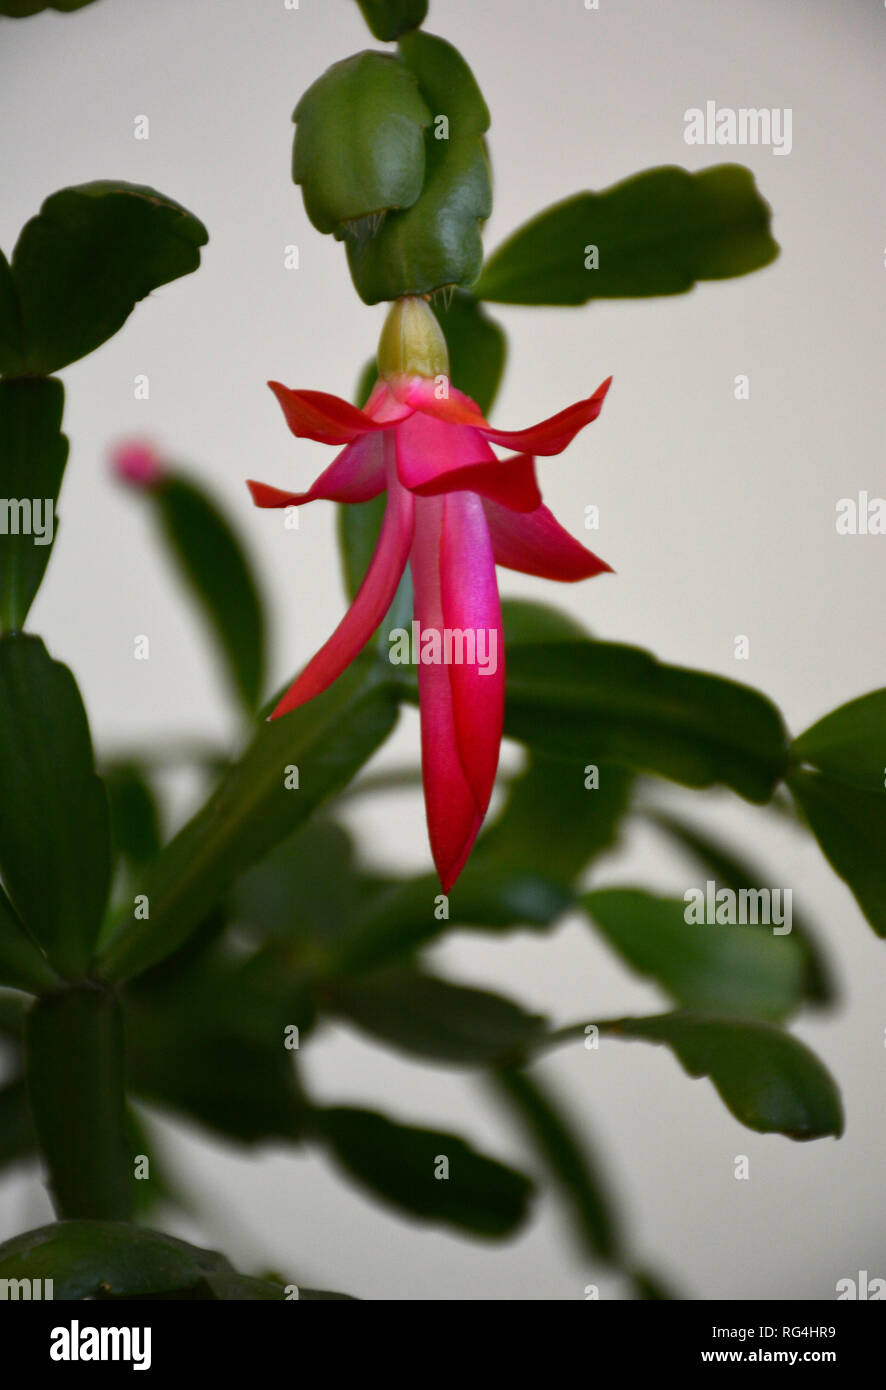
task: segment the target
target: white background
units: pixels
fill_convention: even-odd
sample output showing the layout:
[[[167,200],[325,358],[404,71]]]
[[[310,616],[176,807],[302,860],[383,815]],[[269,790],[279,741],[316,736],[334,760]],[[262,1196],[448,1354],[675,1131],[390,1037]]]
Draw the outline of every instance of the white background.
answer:
[[[545,500],[576,534],[588,503],[600,506],[601,530],[590,539],[618,574],[569,589],[505,573],[502,589],[567,605],[599,635],[652,647],[661,657],[750,681],[775,697],[796,732],[842,700],[884,683],[883,537],[836,535],[835,502],[862,489],[882,494],[886,189],[882,177],[886,11],[877,1],[749,0],[740,5],[699,0],[603,0],[595,13],[578,0],[434,0],[427,28],[457,43],[473,66],[491,108],[496,201],[486,248],[543,205],[585,187],[601,188],[650,164],[677,163],[693,169],[734,157],[751,167],[772,207],[782,257],[763,273],[675,298],[562,310],[501,309],[512,352],[495,419],[512,428],[548,415],[615,374],[604,414],[563,457],[540,465]],[[107,475],[107,444],[122,435],[147,434],[211,485],[244,534],[274,601],[274,684],[295,671],[343,612],[331,505],[307,509],[295,534],[249,504],[244,477],[303,487],[328,459],[322,446],[291,440],[265,379],[348,394],[378,335],[383,310],[363,307],[349,283],[341,247],[311,229],[289,175],[292,106],[325,66],[373,42],[351,0],[188,0],[103,0],[79,13],[0,22],[0,243],[9,254],[21,226],[55,188],[106,177],[153,185],[199,214],[212,235],[199,273],[154,293],[113,341],[64,373],[71,449],[58,545],[29,624],[78,675],[99,750],[171,733],[224,738],[233,726],[210,647],[162,559],[142,507]],[[849,1122],[844,1139],[803,1145],[742,1130],[704,1081],[690,1081],[667,1051],[611,1042],[593,1054],[576,1045],[542,1066],[604,1162],[627,1211],[637,1256],[671,1275],[687,1296],[737,1299],[833,1297],[836,1280],[862,1269],[886,1276],[883,949],[810,840],[732,798],[683,794],[680,804],[751,852],[816,916],[839,967],[841,1011],[797,1024],[842,1083]],[[268,1268],[365,1297],[577,1299],[592,1280],[611,1298],[624,1286],[575,1254],[559,1207],[544,1197],[529,1228],[512,1244],[485,1247],[409,1223],[367,1202],[314,1156],[226,1151],[180,1127],[167,1133],[167,1152],[180,1157],[199,1215],[173,1229],[222,1248],[246,1269]],[[437,952],[441,968],[516,996],[559,1021],[661,1007],[665,1000],[628,976],[585,924],[572,920],[551,936],[453,937]],[[466,1075],[416,1066],[332,1029],[307,1049],[306,1071],[319,1097],[373,1105],[409,1121],[453,1126],[496,1154],[528,1162],[488,1092]],[[793,152],[685,146],[683,112],[711,99],[720,105],[793,108]],[[425,870],[430,861],[417,797],[353,810],[368,849],[383,864]],[[695,873],[641,833],[598,877],[681,893]],[[50,1218],[48,1201],[35,1181],[8,1184],[0,1209],[2,1237]],[[418,722],[410,714],[376,766],[416,755]],[[151,635],[151,661],[133,660],[133,637]],[[751,400],[734,400],[735,374],[750,375]],[[750,1181],[733,1179],[735,1155],[750,1156]],[[734,660],[735,635],[750,637],[750,661]],[[148,374],[150,401],[134,400],[133,379]],[[284,269],[286,245],[300,246],[301,269]],[[136,116],[150,117],[150,140],[133,139]]]

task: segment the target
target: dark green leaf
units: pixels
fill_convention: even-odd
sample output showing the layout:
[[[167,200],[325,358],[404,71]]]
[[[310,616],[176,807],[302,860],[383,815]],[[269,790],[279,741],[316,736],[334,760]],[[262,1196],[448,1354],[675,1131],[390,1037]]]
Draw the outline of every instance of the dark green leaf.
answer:
[[[545,1021],[504,997],[437,978],[412,967],[396,967],[374,972],[356,979],[329,984],[325,995],[335,1012],[370,1035],[409,1054],[444,1063],[473,1066],[502,1063],[533,1048],[545,1031]]]
[[[656,812],[651,815],[652,821],[693,856],[719,887],[731,888],[735,893],[751,889],[766,882],[769,875],[757,866],[736,855],[710,836],[672,815]],[[804,997],[819,1004],[833,1003],[837,997],[829,964],[808,921],[798,913],[794,904],[792,914],[792,939],[800,949],[803,957]]]
[[[214,504],[195,483],[183,477],[167,474],[160,485],[144,493],[155,503],[168,546],[208,620],[231,677],[232,684],[248,710],[254,710],[260,698],[265,662],[264,616],[256,582],[236,534]]]
[[[250,1145],[273,1138],[291,1141],[301,1136],[303,1108],[292,1068],[294,1052],[285,1048],[285,1028],[291,1024],[307,1032],[312,1022],[309,1001],[300,1000],[297,988],[288,988],[284,962],[254,958],[243,963],[201,959],[157,981],[147,977],[128,993],[126,1014],[128,1070],[133,1091],[145,1100],[180,1113],[236,1143]]]
[[[161,841],[158,807],[153,791],[142,769],[132,763],[118,762],[104,768],[103,776],[109,799],[112,835],[115,855],[136,868],[153,858],[159,850]]]
[[[61,431],[64,396],[62,384],[55,380],[23,379],[0,381],[0,521],[0,632],[22,628],[47,566],[58,523],[56,507],[68,452],[68,440]]]
[[[492,254],[474,291],[478,298],[507,303],[577,305],[595,298],[643,297],[684,293],[699,280],[716,280],[745,274],[769,264],[779,252],[770,234],[770,209],[758,193],[750,170],[728,163],[692,173],[677,167],[652,168],[599,193],[583,192],[553,206],[522,227]],[[585,260],[592,261],[592,247],[598,248],[599,268],[588,268]]]
[[[497,394],[504,369],[507,351],[505,334],[497,322],[486,315],[481,304],[468,294],[456,292],[449,301],[438,309],[438,316],[446,337],[450,358],[450,376],[453,384],[476,402],[485,416],[489,413]]]
[[[137,303],[153,290],[198,268],[200,248],[208,239],[205,228],[186,209],[152,189],[118,182],[104,181],[66,188],[48,197],[38,214],[25,225],[12,257],[12,271],[22,311],[25,369],[31,373],[50,374],[86,355],[118,331]]]
[[[881,688],[850,701],[824,717],[793,742],[789,753],[797,762],[810,764],[833,780],[882,794],[886,780],[886,688]]]
[[[842,1105],[836,1084],[816,1056],[795,1038],[766,1022],[716,1019],[692,1014],[672,1014],[649,1018],[627,1018],[600,1025],[600,1031],[624,1038],[635,1038],[670,1046],[691,1077],[709,1076],[730,1112],[743,1124],[756,1131],[781,1133],[797,1141],[832,1135],[838,1137],[843,1131]]]
[[[77,686],[68,668],[50,659],[40,639],[16,634],[0,639],[0,869],[12,903],[24,924],[62,974],[81,974],[90,961],[107,896],[110,868],[109,810],[103,785],[95,774],[89,729]]]
[[[584,767],[573,769],[565,762],[533,751],[527,769],[512,783],[502,814],[479,840],[465,873],[535,872],[568,887],[598,855],[616,845],[621,822],[628,809],[635,776],[627,769],[611,764],[601,764],[597,769],[598,785],[587,788]]]
[[[862,790],[819,773],[797,769],[788,774],[788,785],[803,811],[824,854],[834,870],[847,884],[868,921],[878,935],[886,935],[886,793]]]
[[[631,1270],[630,1275],[635,1299],[643,1301],[675,1301],[680,1299],[681,1295],[675,1292],[661,1279],[657,1273],[642,1268]]]
[[[233,920],[253,930],[261,939],[287,942],[313,938],[321,940],[347,929],[347,924],[365,910],[369,881],[356,868],[352,838],[338,825],[315,817],[239,879],[228,899]]]
[[[0,1245],[0,1279],[52,1279],[55,1300],[152,1298],[164,1295],[205,1298],[270,1297],[270,1292],[259,1293],[255,1285],[264,1284],[270,1291],[270,1281],[250,1280],[236,1274],[224,1256],[164,1234],[118,1221],[92,1220],[68,1220],[27,1232]],[[299,1288],[300,1299],[339,1298],[346,1296]]]
[[[495,1081],[517,1116],[542,1160],[557,1183],[572,1215],[571,1229],[583,1253],[607,1259],[617,1258],[619,1242],[614,1212],[584,1141],[578,1138],[556,1103],[543,1087],[523,1070],[513,1066],[495,1073]]]
[[[292,713],[264,725],[242,759],[229,770],[206,805],[165,849],[146,879],[145,890],[150,902],[150,919],[125,926],[110,944],[102,963],[112,978],[129,978],[177,950],[238,878],[306,820],[322,801],[346,785],[394,727],[397,710],[396,695],[389,686],[381,685],[365,662],[356,662],[328,691]]]
[[[357,0],[364,18],[374,37],[385,42],[396,40],[402,33],[423,23],[428,11],[428,0]]]
[[[506,647],[510,650],[512,645],[530,643],[545,643],[555,641],[584,641],[589,639],[589,633],[572,615],[550,605],[530,600],[503,599],[501,607]]]
[[[421,193],[425,170],[424,129],[432,119],[411,70],[394,56],[365,50],[333,65],[305,91],[292,116],[297,125],[293,155],[293,179],[301,188],[307,215],[320,232],[344,235],[348,224],[412,206]]]
[[[4,891],[0,886],[0,985],[33,993],[52,987],[58,983],[58,977],[46,960],[36,944],[28,934],[13,909]]]
[[[659,664],[648,652],[615,644],[589,641],[518,645],[509,654],[504,733],[542,751],[574,759],[578,770],[588,764],[611,760],[700,788],[720,781],[753,802],[768,801],[786,766],[786,734],[777,708],[752,688],[702,672]]]
[[[500,872],[467,866],[446,900],[435,874],[394,883],[374,895],[364,913],[349,922],[347,932],[330,951],[328,974],[360,972],[410,956],[415,950],[454,926],[500,930],[523,926],[547,927],[568,908],[572,896],[560,885],[540,875],[512,870]]]
[[[20,309],[12,273],[5,255],[0,249],[0,374],[8,373],[13,374],[21,370],[21,356],[22,352],[21,335]]]
[[[110,991],[93,983],[83,983],[39,998],[26,1018],[27,1081],[30,1103],[41,1152],[47,1164],[54,1203],[60,1218],[124,1219],[131,1213],[134,1197],[133,1155],[129,1151],[124,1092],[123,1031],[119,1004]]]
[[[93,2],[93,0],[0,0],[0,14],[15,18],[28,17],[49,9],[66,13],[75,11]]]
[[[700,924],[685,921],[686,902],[630,889],[605,889],[586,894],[581,902],[602,934],[634,971],[654,979],[681,1007],[779,1020],[797,1007],[802,999],[803,953],[789,936],[772,936],[750,925]]]
[[[320,1136],[327,1141],[336,1159],[360,1187],[411,1216],[450,1225],[480,1237],[495,1239],[509,1236],[524,1222],[533,1186],[527,1178],[498,1161],[479,1154],[457,1135],[404,1126],[372,1112],[341,1107],[314,1112]],[[444,1158],[448,1164],[448,1176],[442,1176]]]

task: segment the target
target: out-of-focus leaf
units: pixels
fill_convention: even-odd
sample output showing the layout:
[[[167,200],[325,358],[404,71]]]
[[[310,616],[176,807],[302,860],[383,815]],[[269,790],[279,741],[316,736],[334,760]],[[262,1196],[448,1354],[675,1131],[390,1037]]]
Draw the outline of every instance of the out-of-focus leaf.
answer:
[[[743,858],[739,860],[731,850],[727,850],[716,840],[673,815],[655,812],[650,815],[653,822],[692,855],[702,868],[713,877],[717,887],[731,888],[736,893],[753,888],[767,881],[767,874]],[[791,938],[800,949],[803,957],[804,997],[818,1004],[832,1004],[837,996],[829,964],[810,925],[793,906]]]
[[[533,1185],[526,1177],[500,1162],[480,1154],[459,1137],[438,1131],[404,1126],[373,1112],[337,1106],[313,1112],[319,1136],[327,1142],[336,1160],[360,1187],[410,1216],[449,1225],[483,1238],[498,1239],[511,1235],[525,1220]]]
[[[0,249],[0,374],[8,373],[13,374],[21,367],[21,334],[20,311],[17,295],[10,267],[4,253]]]
[[[143,492],[155,504],[168,547],[205,614],[228,669],[234,687],[248,710],[254,710],[260,697],[265,665],[265,636],[262,606],[257,584],[238,537],[210,499],[191,479],[167,473],[160,484]]]
[[[660,1277],[657,1273],[644,1269],[633,1269],[630,1274],[635,1299],[643,1301],[675,1301],[680,1299],[681,1295],[673,1291]]]
[[[385,42],[396,40],[400,35],[410,29],[418,27],[423,23],[428,11],[428,0],[357,0],[367,24],[375,38]]]
[[[549,1093],[523,1069],[512,1067],[495,1072],[494,1079],[556,1183],[573,1218],[571,1229],[583,1253],[606,1259],[617,1259],[619,1244],[616,1220],[610,1198],[604,1189],[584,1139],[580,1140]]]
[[[346,785],[394,727],[397,711],[396,695],[389,686],[380,684],[368,663],[357,661],[328,691],[292,713],[264,725],[242,759],[227,772],[209,801],[160,854],[145,882],[151,917],[122,928],[108,946],[101,964],[110,978],[127,979],[176,951],[241,875],[304,822],[322,801]]]
[[[534,644],[558,641],[579,642],[589,640],[589,633],[571,614],[550,605],[531,600],[503,599],[501,604],[505,643],[508,650],[518,644]]]
[[[47,567],[58,524],[56,507],[68,452],[68,440],[61,430],[64,396],[62,384],[55,380],[26,378],[0,381],[0,519],[0,630],[13,630],[22,628]]]
[[[456,1065],[479,1066],[505,1062],[532,1049],[545,1032],[545,1020],[539,1016],[530,1014],[511,1000],[489,992],[443,980],[412,967],[398,967],[377,971],[353,980],[330,983],[324,993],[334,1012],[375,1038],[402,1051],[434,1061]]]
[[[0,985],[33,993],[52,987],[58,983],[58,977],[24,927],[14,911],[4,891],[0,886]]]
[[[796,762],[810,764],[833,781],[843,782],[871,792],[883,793],[886,773],[886,688],[881,688],[852,700],[822,718],[794,741],[789,751]]]
[[[769,799],[786,766],[786,734],[779,712],[769,700],[752,688],[703,672],[660,664],[646,651],[612,643],[563,641],[518,645],[509,653],[504,733],[544,752],[574,759],[578,767],[611,760],[700,788],[720,781],[749,800],[760,803]]]
[[[779,1020],[799,1006],[802,996],[803,954],[790,936],[771,936],[749,925],[699,924],[685,921],[686,904],[682,900],[659,897],[639,890],[613,888],[587,893],[581,901],[597,928],[632,969],[654,980],[679,1005],[689,1009]]]
[[[22,315],[25,370],[46,376],[87,355],[119,330],[137,303],[155,289],[198,268],[201,248],[209,238],[204,226],[184,208],[151,188],[104,180],[64,189],[50,196],[23,229],[10,262]]]
[[[263,940],[293,941],[314,937],[321,940],[347,931],[348,923],[365,910],[372,882],[357,869],[352,839],[342,827],[329,821],[314,819],[275,849],[237,882],[228,898],[232,919],[257,933]]]
[[[796,1039],[771,1024],[760,1021],[726,1020],[691,1014],[669,1014],[648,1018],[625,1018],[599,1025],[601,1033],[663,1044],[671,1048],[687,1072],[694,1077],[709,1076],[730,1112],[744,1125],[759,1132],[778,1132],[798,1141],[833,1135],[838,1138],[843,1129],[842,1105],[836,1084],[816,1055]]]
[[[246,1276],[238,1276],[224,1256],[155,1231],[118,1221],[68,1220],[26,1232],[0,1245],[0,1279],[52,1280],[54,1299],[65,1301],[90,1299],[109,1300],[181,1296],[187,1298],[237,1298],[262,1296],[249,1287],[270,1281],[248,1280]],[[346,1297],[313,1290],[299,1289],[300,1299]]]
[[[116,762],[103,768],[103,776],[110,804],[112,838],[115,854],[134,867],[139,867],[154,857],[159,850],[161,842],[158,806],[152,789],[143,770],[134,763]]]
[[[66,13],[75,11],[93,2],[93,0],[0,0],[0,15],[16,18],[28,17],[49,9]]]
[[[869,791],[834,780],[822,773],[794,769],[786,778],[791,791],[805,815],[824,854],[834,870],[848,885],[867,920],[879,936],[886,935],[886,791]]]
[[[183,1114],[237,1143],[252,1144],[268,1139],[296,1140],[302,1134],[303,1108],[292,1066],[294,1052],[286,1047],[286,1026],[293,1025],[307,1033],[313,1020],[313,1005],[294,983],[290,989],[284,962],[275,963],[274,957],[228,962],[211,957],[179,966],[174,975],[155,981],[147,976],[128,992],[126,1013],[128,1074],[133,1092],[148,1101]]]
[[[134,1177],[126,1127],[122,1019],[118,1001],[109,990],[90,981],[39,998],[26,1018],[27,1085],[35,1128],[48,1169],[55,1207],[60,1218],[98,1218],[125,1219],[131,1214],[134,1198]]]
[[[677,167],[652,168],[598,193],[583,192],[552,206],[516,231],[489,259],[473,292],[477,298],[507,303],[577,305],[595,298],[649,297],[687,292],[698,280],[716,280],[745,274],[768,265],[779,253],[770,233],[770,209],[757,190],[750,170],[726,163],[693,173]],[[593,269],[593,247],[598,251],[598,267]]]
[[[95,774],[89,729],[76,682],[68,668],[50,658],[39,638],[17,634],[0,638],[0,869],[12,903],[25,926],[60,972],[77,975],[88,967],[107,896],[110,868],[110,842],[108,808],[104,787]]]
[[[435,874],[395,883],[374,895],[364,914],[348,924],[348,931],[330,948],[327,974],[358,973],[402,959],[453,926],[498,930],[524,926],[547,928],[570,906],[571,894],[552,879],[524,871],[491,872],[467,867],[445,901]]]
[[[533,751],[527,769],[512,783],[502,814],[479,841],[465,872],[533,872],[570,886],[595,857],[616,844],[619,827],[629,805],[634,776],[630,770],[610,763],[596,767],[597,786],[588,787],[585,767],[573,769],[565,762]]]
[[[468,294],[458,292],[437,311],[447,341],[450,358],[450,376],[455,387],[473,399],[486,417],[494,402],[504,370],[507,348],[505,334],[499,324],[485,313],[481,304]]]

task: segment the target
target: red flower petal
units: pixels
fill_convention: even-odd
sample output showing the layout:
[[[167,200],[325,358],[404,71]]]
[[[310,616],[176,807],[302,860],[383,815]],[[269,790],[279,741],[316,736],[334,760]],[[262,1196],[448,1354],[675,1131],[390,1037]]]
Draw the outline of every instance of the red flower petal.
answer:
[[[445,386],[445,394],[438,394],[440,388],[435,380],[418,377],[403,377],[389,382],[390,388],[397,399],[416,410],[450,424],[471,425],[484,428],[487,424],[478,405],[469,397],[447,382]]]
[[[491,501],[484,501],[483,505],[489,528],[496,563],[521,572],[563,582],[573,582],[611,571],[611,567],[587,549],[560,526],[547,507],[541,506],[529,514],[518,514]]]
[[[290,429],[296,436],[309,438],[326,444],[347,444],[368,431],[386,427],[384,422],[376,422],[367,414],[343,399],[327,393],[309,390],[292,390],[275,381],[267,383],[280,403]]]
[[[582,428],[597,418],[611,383],[611,376],[586,400],[576,403],[537,425],[521,431],[497,431],[487,427],[482,429],[483,436],[490,442],[535,455],[552,455],[562,452]]]
[[[463,868],[484,818],[461,760],[455,720],[450,670],[445,665],[420,663],[418,667],[424,795],[431,851],[444,892],[448,892]],[[428,499],[417,502],[415,536],[410,560],[415,594],[415,616],[422,630],[444,628],[439,559],[444,507],[444,499]]]
[[[392,601],[409,555],[414,525],[414,501],[410,493],[397,484],[392,465],[385,514],[378,542],[364,580],[350,607],[336,630],[311,660],[277,705],[271,717],[277,718],[318,695],[331,684],[360,652],[384,617]]]
[[[256,506],[266,508],[279,508],[293,505],[297,506],[319,499],[355,503],[368,500],[378,495],[385,487],[385,433],[375,432],[363,436],[344,449],[319,477],[307,493],[295,493],[251,480],[247,483]]]
[[[529,455],[517,455],[510,458],[490,463],[467,464],[413,489],[419,496],[431,496],[457,491],[469,491],[498,502],[506,508],[522,513],[532,512],[541,505],[541,495],[536,478],[534,459]]]
[[[486,815],[498,763],[503,722],[505,682],[504,636],[492,545],[481,499],[472,493],[457,493],[445,497],[440,549],[440,579],[444,632],[453,636],[453,660],[449,667],[455,727],[462,767],[471,785],[480,815]]]

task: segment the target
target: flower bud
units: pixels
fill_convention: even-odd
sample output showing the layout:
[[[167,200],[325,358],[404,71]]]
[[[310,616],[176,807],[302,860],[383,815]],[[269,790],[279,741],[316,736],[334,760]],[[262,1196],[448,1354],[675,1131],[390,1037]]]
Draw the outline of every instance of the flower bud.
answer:
[[[435,314],[426,299],[416,296],[409,296],[396,300],[388,314],[380,337],[378,351],[378,375],[387,380],[404,376],[417,376],[431,379],[449,375],[449,355],[445,337]]]

